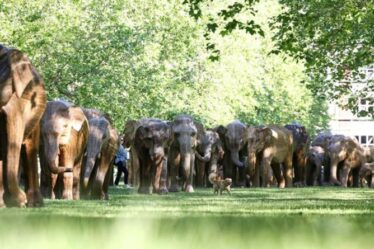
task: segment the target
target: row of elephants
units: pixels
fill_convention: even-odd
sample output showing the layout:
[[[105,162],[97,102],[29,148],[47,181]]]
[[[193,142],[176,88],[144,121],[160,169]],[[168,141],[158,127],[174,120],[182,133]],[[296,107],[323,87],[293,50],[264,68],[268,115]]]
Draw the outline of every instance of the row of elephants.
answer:
[[[358,186],[359,176],[371,177],[373,165],[368,162],[363,149],[355,140],[344,136],[321,135],[316,138],[308,149],[308,135],[304,127],[297,125],[248,127],[239,121],[234,121],[226,126],[219,126],[213,129],[207,129],[187,115],[180,115],[170,122],[147,118],[129,121],[125,124],[123,145],[131,148],[130,178],[131,183],[137,186],[140,193],[163,193],[181,190],[192,193],[195,179],[197,186],[206,186],[210,175],[232,178],[234,186],[268,186],[276,184],[280,187],[323,184],[325,182],[336,185],[347,186],[352,172],[351,185]],[[108,186],[112,171],[112,161],[120,143],[119,136],[111,124],[110,117],[96,110],[80,108],[63,101],[47,101],[43,80],[26,55],[17,49],[12,49],[0,46],[0,206],[42,206],[44,197],[51,198],[79,199],[80,197],[98,199],[108,199]],[[24,175],[24,191],[20,186],[19,180],[20,170]],[[39,174],[38,157],[40,161],[40,176]]]
[[[193,192],[193,186],[203,187],[209,185],[209,179],[220,178],[231,178],[235,187],[263,187],[276,186],[280,187],[333,185],[338,186],[359,186],[359,179],[362,186],[366,184],[371,185],[371,179],[374,168],[374,149],[365,149],[353,138],[341,135],[332,135],[328,133],[321,133],[315,139],[310,140],[305,127],[297,124],[282,126],[273,125],[247,126],[238,120],[233,121],[227,125],[205,130],[203,125],[193,120],[189,115],[179,115],[171,122],[147,118],[136,121],[128,121],[125,126],[124,135],[124,144],[131,149],[130,180],[133,184],[139,185],[139,193],[179,191],[179,187],[186,192]]]

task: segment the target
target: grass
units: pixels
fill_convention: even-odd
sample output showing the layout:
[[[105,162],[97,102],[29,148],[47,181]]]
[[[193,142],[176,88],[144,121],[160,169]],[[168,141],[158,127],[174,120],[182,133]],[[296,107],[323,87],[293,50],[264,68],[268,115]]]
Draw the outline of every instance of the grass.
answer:
[[[154,195],[148,196],[138,194],[134,191],[112,188],[110,192],[111,201],[77,201],[45,200],[45,207],[37,209],[23,209],[9,208],[0,210],[0,248],[19,248],[21,242],[23,248],[176,248],[253,248],[370,248],[374,241],[374,190],[368,189],[321,188],[267,189],[234,189],[232,195],[215,196],[210,189],[198,189],[194,194],[180,193],[170,193],[165,196]]]

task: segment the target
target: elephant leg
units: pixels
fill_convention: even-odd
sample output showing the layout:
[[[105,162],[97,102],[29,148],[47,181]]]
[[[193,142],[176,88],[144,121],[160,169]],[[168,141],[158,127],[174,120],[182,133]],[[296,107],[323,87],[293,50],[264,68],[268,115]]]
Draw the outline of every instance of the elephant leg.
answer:
[[[293,186],[292,175],[292,153],[291,156],[286,157],[286,159],[284,163],[283,171],[283,175],[285,179],[286,183],[286,187],[291,187]]]
[[[109,200],[108,189],[112,179],[111,179],[113,176],[113,164],[111,163],[110,162],[109,167],[105,176],[104,181],[103,188],[104,198],[105,200]]]
[[[272,163],[271,166],[275,177],[279,188],[284,188],[285,186],[285,182],[284,178],[281,173],[281,164],[277,163]]]
[[[139,157],[140,167],[140,186],[138,190],[138,193],[148,194],[152,194],[152,186],[151,177],[152,163],[150,159],[149,158],[145,158],[144,160],[145,155],[143,155]]]
[[[27,185],[26,183],[27,189],[26,187],[28,202],[28,206],[32,207],[37,206],[43,206],[43,200],[40,192],[39,181],[38,167],[37,156],[38,152],[39,140],[40,135],[39,126],[37,126],[29,137],[25,140],[23,154],[22,156],[23,160],[22,160],[26,174],[27,178]]]
[[[107,190],[108,186],[104,187],[106,185],[108,185],[109,182],[106,183],[105,181],[109,171],[110,161],[112,153],[105,151],[106,152],[102,152],[102,156],[98,164],[98,167],[96,171],[96,175],[93,186],[91,196],[95,199],[99,199],[103,200],[107,198],[107,191],[105,192],[104,188]]]
[[[349,165],[345,164],[344,164],[341,170],[341,175],[340,173],[341,179],[340,177],[341,181],[341,186],[343,187],[347,187],[348,183],[348,180],[350,169]]]
[[[256,160],[256,162],[254,166],[255,167],[254,170],[252,177],[251,175],[252,181],[252,186],[255,187],[260,187],[260,177],[262,173],[261,172],[261,168],[260,161],[258,160]]]
[[[74,165],[73,170],[73,182],[72,191],[73,199],[75,200],[79,200],[80,198],[80,180],[81,166],[83,162],[83,158]]]
[[[238,167],[238,186],[241,187],[245,187],[245,167]]]
[[[19,110],[17,110],[18,106],[14,102],[10,106],[8,102],[8,107],[6,111],[7,115],[6,121],[7,141],[7,155],[6,166],[7,172],[4,172],[6,179],[7,186],[6,187],[10,194],[10,198],[5,198],[5,202],[11,206],[25,207],[27,202],[26,194],[20,189],[18,181],[18,175],[20,158],[20,154],[23,137],[25,128],[23,120],[20,117]]]
[[[205,162],[201,161],[202,160],[197,160],[196,167],[197,165],[197,178],[196,176],[197,180],[196,185],[198,187],[202,187],[204,186],[205,170]]]
[[[178,192],[179,190],[178,182],[177,180],[177,176],[179,179],[178,172],[179,174],[180,158],[180,154],[173,151],[173,153],[172,151],[169,158],[170,170],[170,181],[171,181],[169,189],[170,192]]]
[[[73,200],[73,183],[74,179],[73,172],[67,172],[63,173],[63,189],[62,198],[65,199],[69,200]]]
[[[3,198],[4,194],[3,177],[3,160],[0,160],[0,208],[5,207],[5,204]]]
[[[55,199],[56,197],[55,191],[57,191],[56,186],[57,181],[58,177],[58,174],[54,174],[52,172],[50,175],[50,197],[51,199]]]
[[[270,177],[270,173],[271,167],[270,167],[272,159],[270,158],[263,157],[262,160],[261,164],[263,172],[262,187],[269,187]]]

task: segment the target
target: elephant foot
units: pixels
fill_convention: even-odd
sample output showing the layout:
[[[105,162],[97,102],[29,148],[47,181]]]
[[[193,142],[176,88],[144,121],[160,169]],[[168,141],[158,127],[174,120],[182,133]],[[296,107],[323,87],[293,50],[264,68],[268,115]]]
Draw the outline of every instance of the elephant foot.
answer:
[[[150,187],[146,187],[142,186],[143,187],[139,187],[138,192],[138,193],[143,194],[152,194],[152,189]]]
[[[189,193],[193,193],[194,191],[193,187],[191,186],[193,185],[187,185],[185,191],[185,192]]]
[[[43,199],[41,193],[39,191],[29,190],[27,193],[27,206],[30,207],[42,207],[43,205]]]
[[[168,191],[171,192],[179,192],[180,191],[178,186],[176,185],[172,185],[171,188],[170,186]]]
[[[335,180],[330,180],[330,183],[329,181],[328,186],[341,186],[341,183],[337,180],[333,179]]]
[[[278,185],[278,188],[282,188],[281,189],[285,188],[285,181],[281,181]]]
[[[304,183],[300,181],[299,182],[295,182],[294,185],[294,187],[304,187]]]
[[[158,190],[158,194],[163,195],[168,194],[168,189],[166,187],[162,187]]]

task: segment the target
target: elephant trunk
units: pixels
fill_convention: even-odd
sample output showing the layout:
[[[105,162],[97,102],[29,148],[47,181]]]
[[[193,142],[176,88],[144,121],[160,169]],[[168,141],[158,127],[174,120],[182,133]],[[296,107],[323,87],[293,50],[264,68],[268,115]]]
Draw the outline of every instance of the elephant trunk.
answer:
[[[55,160],[53,160],[48,163],[50,171],[55,174],[58,174],[66,172],[72,172],[72,169],[70,168],[62,167],[58,167],[56,164]]]
[[[191,172],[191,153],[187,152],[189,153],[182,154],[181,157],[181,163],[183,171],[184,176],[187,180],[190,176]]]
[[[239,160],[239,153],[237,151],[233,151],[231,154],[231,159],[234,164],[239,167],[244,167],[244,163]]]
[[[196,153],[195,152],[197,158],[201,161],[205,162],[209,162],[211,158],[211,152],[209,151],[205,151],[207,152],[203,155],[205,156],[201,156],[199,152],[197,150]]]
[[[84,172],[83,181],[83,188],[86,189],[88,188],[88,185],[91,174],[95,164],[95,157],[89,157],[91,158],[87,158],[87,159]]]

